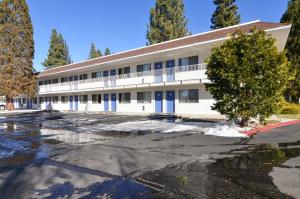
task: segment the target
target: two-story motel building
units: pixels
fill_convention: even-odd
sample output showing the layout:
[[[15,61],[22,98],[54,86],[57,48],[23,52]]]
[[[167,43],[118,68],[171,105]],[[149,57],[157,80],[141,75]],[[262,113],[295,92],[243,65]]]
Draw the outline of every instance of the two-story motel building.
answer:
[[[286,24],[255,21],[234,26],[202,33],[149,46],[118,53],[90,60],[49,69],[39,73],[36,98],[32,100],[20,97],[15,99],[15,104],[16,108],[26,105],[25,106],[29,108],[34,107],[42,109],[50,109],[72,111],[92,111],[115,112],[152,113],[198,114],[219,114],[211,110],[211,106],[214,102],[211,95],[206,90],[204,84],[209,82],[205,74],[206,69],[205,60],[209,55],[213,46],[219,45],[231,36],[229,35],[239,30],[245,32],[249,32],[253,27],[266,31],[268,35],[276,39],[276,45],[281,52],[284,49],[291,26]]]

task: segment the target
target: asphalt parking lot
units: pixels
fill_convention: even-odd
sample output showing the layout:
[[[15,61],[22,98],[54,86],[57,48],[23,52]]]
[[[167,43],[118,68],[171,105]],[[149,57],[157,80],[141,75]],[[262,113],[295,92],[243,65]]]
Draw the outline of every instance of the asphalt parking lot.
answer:
[[[203,125],[213,125],[215,121],[203,121],[179,120],[175,118],[165,118],[150,116],[136,116],[105,114],[69,113],[50,112],[34,112],[0,117],[0,194],[6,198],[154,198],[284,198],[300,198],[299,175],[300,162],[299,155],[300,126],[296,125],[274,130],[274,132],[249,138],[234,138],[218,137],[205,135],[201,132]]]

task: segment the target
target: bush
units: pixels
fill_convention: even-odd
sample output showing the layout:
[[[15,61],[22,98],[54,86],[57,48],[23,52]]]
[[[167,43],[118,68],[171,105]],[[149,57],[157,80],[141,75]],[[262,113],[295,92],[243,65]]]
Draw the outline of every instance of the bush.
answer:
[[[300,114],[300,105],[294,103],[290,103],[286,102],[283,105],[283,107],[281,113],[282,114]]]

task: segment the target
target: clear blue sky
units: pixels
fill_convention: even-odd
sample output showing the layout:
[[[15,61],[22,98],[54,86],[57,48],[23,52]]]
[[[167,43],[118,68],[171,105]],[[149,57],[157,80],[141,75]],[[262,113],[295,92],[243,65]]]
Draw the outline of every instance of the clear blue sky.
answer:
[[[72,60],[76,62],[87,59],[91,43],[94,42],[97,48],[100,48],[103,52],[106,47],[110,48],[112,52],[118,52],[144,46],[146,42],[145,33],[146,35],[146,27],[149,21],[149,9],[154,6],[156,0],[87,0],[83,1],[75,0],[27,0],[34,28],[35,52],[34,66],[39,71],[43,69],[41,63],[46,57],[48,52],[51,30],[55,28],[62,33],[68,44]],[[287,6],[287,0],[237,0],[241,17],[241,22],[245,22],[260,19],[263,21],[278,22]],[[210,30],[210,19],[215,7],[211,0],[185,0],[186,16],[189,20],[188,27],[193,34]]]

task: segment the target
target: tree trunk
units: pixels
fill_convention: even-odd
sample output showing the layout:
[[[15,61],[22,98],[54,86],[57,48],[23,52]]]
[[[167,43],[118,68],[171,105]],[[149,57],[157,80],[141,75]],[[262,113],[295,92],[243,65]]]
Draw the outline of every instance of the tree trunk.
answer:
[[[9,112],[10,111],[14,110],[14,107],[13,98],[9,97],[6,97],[6,108]]]
[[[249,120],[251,120],[247,117],[242,117],[241,124],[242,127],[248,126],[249,124]]]

